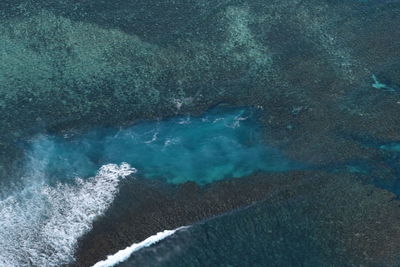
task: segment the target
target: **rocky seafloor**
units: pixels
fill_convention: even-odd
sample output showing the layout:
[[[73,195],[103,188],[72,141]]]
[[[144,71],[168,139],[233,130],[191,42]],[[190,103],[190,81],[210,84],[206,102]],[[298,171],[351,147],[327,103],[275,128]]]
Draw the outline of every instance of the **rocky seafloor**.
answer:
[[[160,231],[187,225],[192,227],[152,247],[141,250],[124,264],[132,266],[399,266],[399,234],[400,116],[400,1],[313,0],[261,1],[256,0],[196,1],[145,1],[3,0],[0,4],[0,212],[0,224],[0,264],[20,266],[89,266],[126,247]],[[85,209],[81,215],[59,223],[53,222],[51,212],[34,220],[38,226],[33,235],[29,233],[29,224],[10,230],[24,218],[32,219],[27,208],[7,199],[11,192],[22,191],[23,186],[37,177],[36,173],[26,173],[24,143],[39,135],[80,136],[97,127],[126,127],[142,121],[203,114],[215,106],[253,107],[259,110],[262,140],[279,151],[287,158],[311,167],[301,170],[275,173],[261,172],[238,179],[226,179],[205,185],[190,182],[178,185],[141,177],[126,179],[108,189],[116,194],[112,197],[100,195],[96,202],[107,203],[102,210]],[[91,217],[79,235],[68,240],[68,247],[74,248],[72,257],[56,243],[66,235],[50,239],[51,233],[64,232],[63,224],[79,220],[88,210]],[[54,214],[66,214],[68,207],[79,209],[79,205],[68,203],[67,186],[44,192],[38,202],[52,206]],[[55,193],[63,196],[57,206],[46,203]],[[32,244],[21,240],[41,240]]]

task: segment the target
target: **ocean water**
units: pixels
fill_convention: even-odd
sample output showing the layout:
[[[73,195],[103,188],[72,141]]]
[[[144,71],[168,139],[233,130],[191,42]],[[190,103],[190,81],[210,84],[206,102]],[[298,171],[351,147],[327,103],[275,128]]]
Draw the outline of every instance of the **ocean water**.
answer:
[[[86,177],[93,176],[99,167],[105,164],[126,162],[138,169],[137,174],[147,178],[160,179],[176,184],[193,181],[201,185],[226,178],[236,178],[245,176],[257,171],[283,171],[300,167],[300,165],[288,160],[276,149],[265,144],[262,140],[262,129],[257,117],[257,110],[246,108],[226,109],[216,108],[199,117],[179,116],[164,120],[144,122],[122,129],[114,129],[106,128],[93,130],[80,136],[40,136],[32,140],[27,146],[29,158],[40,160],[45,166],[45,171],[49,177],[70,179],[76,177]]]
[[[273,203],[260,203],[246,209],[227,214],[192,226],[178,231],[173,235],[162,240],[150,247],[132,253],[129,259],[119,264],[107,265],[107,267],[115,266],[122,267],[145,266],[149,267],[208,266],[321,266],[347,266],[348,261],[343,260],[335,250],[340,250],[332,237],[318,235],[318,228],[319,218],[308,212],[306,207],[301,199],[291,201],[277,201]]]
[[[60,266],[74,262],[79,239],[91,231],[98,218],[104,215],[115,202],[124,179],[158,179],[175,188],[190,180],[207,188],[224,179],[244,177],[256,172],[283,172],[316,166],[307,171],[307,176],[324,169],[321,180],[326,183],[346,178],[341,182],[305,188],[304,192],[290,191],[288,199],[262,203],[175,231],[164,232],[135,243],[116,256],[125,259],[133,252],[123,266],[399,266],[400,237],[398,197],[400,193],[400,129],[399,102],[400,0],[291,0],[287,1],[237,0],[208,1],[202,0],[147,1],[1,0],[0,6],[0,180],[0,204],[0,266]],[[176,114],[197,114],[222,102],[237,106],[264,107],[266,122],[259,122],[256,108],[213,109],[201,116],[172,116]],[[375,141],[369,145],[336,134],[340,132],[370,137]],[[285,154],[263,141],[264,130],[274,142],[284,146]],[[129,127],[116,128],[130,121],[157,117],[163,120],[141,122]],[[53,134],[78,128],[91,129],[84,133]],[[93,259],[105,259],[100,243],[94,253]],[[217,195],[218,203],[228,203],[235,197]],[[128,230],[139,231],[150,225],[143,219],[143,225]],[[94,128],[100,125],[114,125],[115,128]],[[291,158],[307,162],[306,167]],[[111,241],[120,242],[120,236]]]
[[[20,165],[21,183],[6,189],[0,197],[0,266],[57,266],[73,262],[78,239],[90,230],[94,221],[108,209],[117,194],[120,180],[133,175],[153,179],[161,179],[169,183],[182,183],[190,180],[204,185],[227,177],[237,178],[259,171],[284,171],[295,168],[300,168],[300,165],[289,160],[262,141],[262,129],[259,124],[256,110],[245,108],[214,109],[199,117],[174,117],[165,120],[144,122],[122,129],[97,129],[78,136],[70,136],[42,135],[35,137],[21,145],[25,150],[25,157]]]
[[[320,266],[399,266],[400,260],[397,256],[387,261],[382,259],[385,252],[381,249],[389,233],[381,228],[382,221],[371,220],[372,214],[380,214],[382,219],[389,221],[395,217],[392,208],[387,209],[391,204],[386,192],[382,190],[375,190],[373,186],[367,187],[362,183],[349,179],[349,176],[329,176],[336,178],[329,181],[325,175],[315,176],[309,173],[307,177],[298,185],[270,194],[262,201],[194,224],[178,230],[171,236],[164,238],[159,238],[159,242],[132,253],[128,259],[117,265],[108,265],[123,267],[144,266],[148,267],[225,266],[305,266],[309,267]],[[357,230],[356,235],[361,239],[354,239],[355,233],[347,230],[354,226]],[[362,241],[362,250],[358,250],[354,240]],[[397,229],[398,225],[388,226]]]

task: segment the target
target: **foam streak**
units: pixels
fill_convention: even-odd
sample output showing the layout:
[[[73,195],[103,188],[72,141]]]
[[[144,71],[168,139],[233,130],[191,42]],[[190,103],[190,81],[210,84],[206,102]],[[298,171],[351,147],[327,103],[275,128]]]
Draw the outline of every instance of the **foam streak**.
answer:
[[[143,248],[148,247],[159,242],[164,239],[172,235],[178,231],[187,228],[186,226],[182,227],[181,227],[174,230],[166,230],[150,237],[139,243],[136,243],[124,249],[117,252],[116,254],[108,256],[106,260],[97,263],[92,267],[112,267],[122,262],[127,260],[133,253],[138,251]]]

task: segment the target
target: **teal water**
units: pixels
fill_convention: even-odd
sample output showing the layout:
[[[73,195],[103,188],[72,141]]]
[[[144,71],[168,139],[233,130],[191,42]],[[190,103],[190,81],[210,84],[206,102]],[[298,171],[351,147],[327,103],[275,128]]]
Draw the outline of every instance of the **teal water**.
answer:
[[[87,177],[94,175],[100,166],[110,163],[118,163],[127,162],[138,170],[138,175],[148,178],[162,179],[170,183],[183,183],[187,181],[192,181],[202,184],[208,183],[229,177],[236,178],[245,176],[258,171],[282,171],[300,167],[286,158],[279,151],[262,142],[262,129],[255,110],[247,108],[226,109],[216,108],[199,117],[187,117],[179,116],[164,120],[144,122],[122,129],[96,129],[82,135],[73,137],[61,136],[40,136],[30,142],[28,149],[29,158],[39,161],[48,176],[60,178]]]

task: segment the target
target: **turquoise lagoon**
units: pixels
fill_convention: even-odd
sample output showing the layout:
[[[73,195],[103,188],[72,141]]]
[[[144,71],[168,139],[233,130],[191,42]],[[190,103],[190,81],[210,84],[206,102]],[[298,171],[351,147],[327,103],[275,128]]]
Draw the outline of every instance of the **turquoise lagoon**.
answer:
[[[258,171],[278,172],[300,167],[299,165],[287,159],[276,149],[266,144],[262,137],[262,126],[258,119],[257,110],[250,108],[215,108],[200,116],[178,116],[162,120],[141,122],[126,128],[103,128],[92,130],[84,134],[73,136],[45,135],[39,136],[29,142],[27,150],[28,158],[41,166],[47,177],[71,179],[75,177],[92,177],[101,166],[110,163],[119,164],[125,161],[138,170],[137,175],[147,178],[160,179],[176,184],[192,181],[202,185],[226,178],[236,178],[246,176]]]

